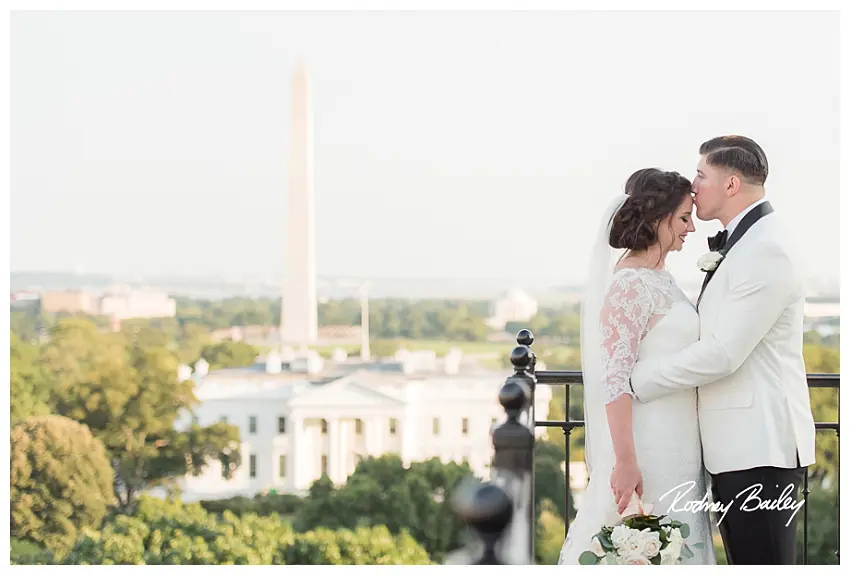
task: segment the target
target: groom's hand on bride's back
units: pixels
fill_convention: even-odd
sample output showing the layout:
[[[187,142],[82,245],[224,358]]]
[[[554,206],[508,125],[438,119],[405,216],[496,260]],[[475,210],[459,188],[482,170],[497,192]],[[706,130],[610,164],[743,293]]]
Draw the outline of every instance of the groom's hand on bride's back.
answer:
[[[634,401],[643,403],[640,397],[637,393],[632,378],[629,378],[628,382],[631,393],[633,397]],[[644,363],[642,367],[646,368],[646,364]],[[635,364],[636,368],[639,362]]]

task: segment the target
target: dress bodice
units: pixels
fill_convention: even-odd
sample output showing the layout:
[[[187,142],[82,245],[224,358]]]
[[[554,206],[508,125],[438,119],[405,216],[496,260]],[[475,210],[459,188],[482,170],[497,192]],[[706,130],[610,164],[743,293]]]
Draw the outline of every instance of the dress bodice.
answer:
[[[678,351],[699,338],[699,317],[694,307],[668,271],[646,268],[622,268],[614,273],[600,316],[600,329],[602,334],[603,350],[602,358],[606,389],[606,401],[610,403],[622,394],[630,394],[629,378],[634,364],[640,359],[645,359]]]

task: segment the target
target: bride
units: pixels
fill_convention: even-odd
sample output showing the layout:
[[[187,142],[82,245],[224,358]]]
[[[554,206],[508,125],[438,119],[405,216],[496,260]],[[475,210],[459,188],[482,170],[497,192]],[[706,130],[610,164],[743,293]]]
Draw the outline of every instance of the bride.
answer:
[[[640,359],[662,356],[681,350],[699,339],[699,316],[664,265],[669,251],[680,251],[687,236],[693,230],[690,181],[676,173],[644,168],[633,174],[626,183],[625,192],[607,209],[596,241],[582,307],[581,338],[585,410],[585,451],[590,479],[574,522],[570,526],[558,564],[578,564],[580,554],[590,548],[591,538],[605,525],[616,525],[634,493],[658,515],[667,515],[690,526],[687,544],[700,543],[686,564],[715,564],[715,560],[707,511],[696,503],[707,501],[699,431],[695,389],[677,392],[648,403],[633,402],[629,381],[633,365]],[[689,500],[696,511],[682,509]]]

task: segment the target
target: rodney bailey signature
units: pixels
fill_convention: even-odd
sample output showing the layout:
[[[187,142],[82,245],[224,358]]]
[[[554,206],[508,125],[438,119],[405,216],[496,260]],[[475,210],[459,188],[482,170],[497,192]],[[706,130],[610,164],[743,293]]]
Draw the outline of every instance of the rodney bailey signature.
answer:
[[[708,502],[708,491],[701,500],[687,500],[682,507],[675,507],[696,485],[696,481],[687,481],[675,487],[660,497],[658,501],[663,501],[667,496],[677,492],[666,513],[673,511],[680,512],[689,511],[693,513],[707,511],[722,513],[717,523],[718,527],[725,517],[727,512],[738,498],[746,494],[746,498],[741,504],[740,511],[749,512],[759,510],[775,510],[782,511],[790,509],[794,509],[793,513],[786,524],[787,528],[806,500],[796,501],[790,496],[794,489],[793,485],[789,484],[776,499],[761,499],[759,495],[764,487],[761,483],[754,484],[739,492],[734,499],[726,504],[719,502]],[[684,487],[688,488],[682,493]]]

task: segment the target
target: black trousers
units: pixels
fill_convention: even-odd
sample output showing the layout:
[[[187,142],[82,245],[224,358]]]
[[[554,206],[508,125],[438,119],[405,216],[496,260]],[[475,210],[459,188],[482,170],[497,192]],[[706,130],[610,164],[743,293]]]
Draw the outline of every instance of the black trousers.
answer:
[[[807,469],[803,467],[791,468],[759,467],[751,469],[710,475],[712,479],[711,488],[713,501],[722,504],[724,511],[715,512],[715,524],[719,523],[719,528],[729,564],[738,565],[775,565],[796,563],[797,521],[803,512],[799,491]]]

